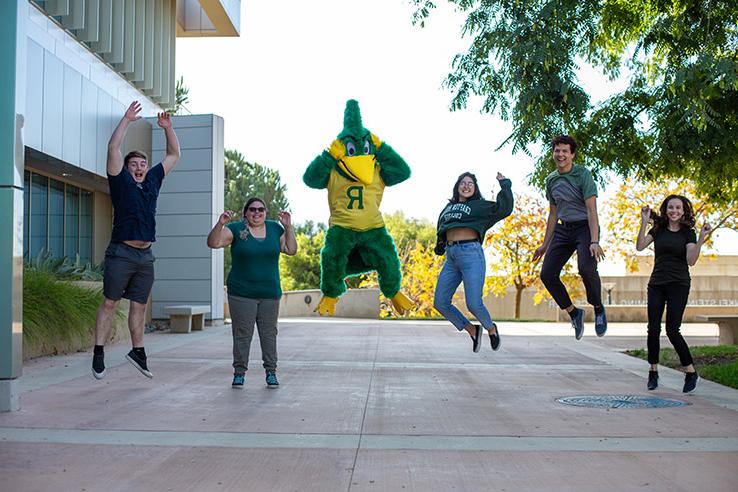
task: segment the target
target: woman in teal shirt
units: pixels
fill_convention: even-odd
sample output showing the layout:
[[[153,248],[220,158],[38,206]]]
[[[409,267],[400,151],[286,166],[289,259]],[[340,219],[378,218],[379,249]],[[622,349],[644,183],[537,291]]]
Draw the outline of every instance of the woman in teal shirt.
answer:
[[[232,265],[227,280],[229,308],[232,320],[234,378],[231,386],[242,389],[245,381],[251,341],[256,323],[259,334],[267,387],[276,389],[279,385],[276,375],[277,355],[276,339],[280,299],[282,295],[279,272],[279,253],[294,255],[298,250],[289,212],[281,211],[278,215],[278,221],[266,219],[267,208],[262,199],[253,197],[244,205],[242,221],[231,221],[236,212],[224,211],[206,239],[208,246],[213,249],[231,246]]]

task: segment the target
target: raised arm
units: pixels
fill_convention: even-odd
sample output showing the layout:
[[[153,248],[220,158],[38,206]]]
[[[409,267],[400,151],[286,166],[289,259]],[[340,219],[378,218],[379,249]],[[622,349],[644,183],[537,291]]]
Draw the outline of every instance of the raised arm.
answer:
[[[345,156],[345,148],[343,144],[340,140],[334,140],[328,150],[325,150],[310,163],[303,176],[303,182],[309,187],[317,189],[321,189],[326,188],[330,175],[331,170],[335,168],[336,162]]]
[[[289,212],[281,211],[278,216],[278,220],[284,228],[286,232],[280,237],[281,252],[291,256],[296,254],[297,250],[297,244],[295,234],[291,222],[291,216]]]
[[[650,234],[646,234],[646,230],[650,219],[651,213],[649,206],[644,206],[641,210],[641,222],[637,238],[636,245],[636,250],[640,251],[644,250],[647,246],[653,242],[653,238]]]
[[[209,248],[216,249],[223,248],[230,245],[233,241],[233,235],[230,229],[225,226],[232,218],[236,213],[232,211],[228,210],[221,214],[218,220],[210,232],[207,238],[207,244]]]
[[[372,133],[371,138],[376,150],[375,155],[380,167],[380,175],[386,186],[391,186],[401,183],[410,177],[411,171],[404,159],[391,147],[387,144],[383,142]]]
[[[497,178],[500,184],[501,190],[497,193],[496,203],[498,208],[497,212],[500,218],[501,219],[507,217],[512,213],[514,206],[514,200],[511,188],[511,180],[507,178],[499,172],[497,174]]]
[[[123,157],[120,148],[125,137],[129,124],[141,118],[138,114],[142,109],[139,101],[133,101],[128,108],[113,132],[108,143],[107,158],[107,172],[109,175],[116,176],[120,173],[123,167]]]
[[[533,260],[535,262],[545,254],[552,239],[557,220],[557,208],[553,203],[549,203],[549,211],[543,243],[534,253]]]
[[[172,124],[170,116],[167,112],[157,114],[157,125],[164,130],[166,142],[166,155],[162,162],[165,175],[169,173],[174,168],[180,157],[180,148],[178,140]]]
[[[696,243],[688,243],[686,246],[687,251],[686,254],[687,258],[687,262],[689,266],[693,266],[697,261],[699,257],[702,246],[712,232],[712,228],[709,224],[705,223],[701,228],[699,237]]]

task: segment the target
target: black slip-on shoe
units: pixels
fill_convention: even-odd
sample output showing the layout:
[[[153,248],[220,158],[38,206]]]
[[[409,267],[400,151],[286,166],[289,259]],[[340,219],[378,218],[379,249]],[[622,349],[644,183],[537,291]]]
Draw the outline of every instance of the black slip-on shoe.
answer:
[[[489,332],[490,343],[493,351],[498,351],[501,345],[501,339],[499,334],[499,330],[497,327],[496,323],[493,322],[493,326],[495,330],[495,333]]]
[[[149,378],[153,378],[153,374],[148,370],[146,358],[145,357],[141,357],[135,352],[132,349],[125,357],[129,362],[145,376]]]
[[[475,328],[475,334],[474,336],[470,335],[472,339],[473,343],[473,352],[478,353],[480,349],[481,345],[481,339],[482,329],[481,325],[473,325]]]

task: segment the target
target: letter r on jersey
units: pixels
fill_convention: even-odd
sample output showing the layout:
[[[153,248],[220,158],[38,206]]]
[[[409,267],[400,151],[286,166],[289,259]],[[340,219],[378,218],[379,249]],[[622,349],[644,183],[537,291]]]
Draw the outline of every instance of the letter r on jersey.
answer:
[[[363,202],[363,186],[351,186],[346,189],[346,194],[349,199],[349,202],[347,206],[348,209],[354,209],[354,201],[358,202],[358,206],[356,208],[360,209],[364,209]]]

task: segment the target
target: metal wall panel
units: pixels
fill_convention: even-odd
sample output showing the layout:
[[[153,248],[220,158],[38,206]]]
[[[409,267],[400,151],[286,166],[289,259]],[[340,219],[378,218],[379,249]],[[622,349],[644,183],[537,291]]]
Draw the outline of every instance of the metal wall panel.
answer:
[[[85,0],[85,6],[84,27],[77,31],[76,35],[79,40],[85,42],[97,42],[100,35],[100,0]]]
[[[145,26],[146,24],[146,0],[135,0],[135,30],[133,56],[133,72],[127,77],[134,82],[139,82],[143,81],[144,75],[145,50],[146,32]]]
[[[99,88],[97,94],[97,141],[96,164],[96,173],[102,176],[106,176],[107,146],[111,134],[112,108],[112,100],[111,96]]]
[[[32,40],[28,40],[27,47],[26,82],[26,107],[24,129],[25,144],[31,147],[38,149],[42,149],[43,124],[43,92],[44,70],[44,49],[38,44]]]
[[[80,109],[81,113],[81,140],[80,144],[81,152],[80,162],[82,168],[93,173],[97,173],[97,147],[98,143],[97,136],[97,88],[88,78],[82,78],[82,93]]]
[[[122,74],[128,74],[132,73],[134,69],[135,50],[136,38],[135,40],[136,32],[135,28],[136,22],[136,0],[117,0],[121,2],[125,2],[124,11],[123,40],[122,62],[117,67]]]
[[[126,8],[126,0],[118,0],[112,2],[111,35],[111,47],[110,52],[104,55],[104,59],[108,62],[117,66],[123,63],[124,47],[125,16]]]
[[[97,42],[91,43],[91,48],[100,55],[109,54],[112,50],[112,38],[113,0],[99,0],[98,30],[99,29]]]
[[[78,30],[84,28],[85,22],[85,0],[70,0],[69,13],[61,17],[63,26],[67,29],[72,30]]]
[[[81,127],[82,78],[83,76],[69,66],[65,66],[64,71],[63,102],[62,106],[63,120],[62,130],[63,138],[62,158],[67,162],[75,164],[80,163]]]
[[[62,126],[63,80],[63,63],[54,55],[45,51],[44,55],[43,100],[43,114],[42,118],[43,124],[42,151],[50,155],[58,158],[62,158],[62,133],[60,130]]]

